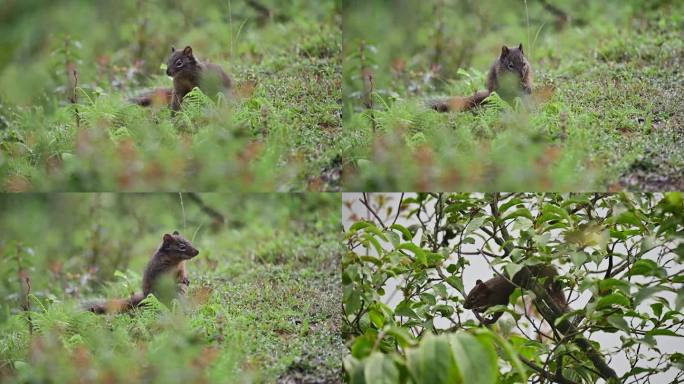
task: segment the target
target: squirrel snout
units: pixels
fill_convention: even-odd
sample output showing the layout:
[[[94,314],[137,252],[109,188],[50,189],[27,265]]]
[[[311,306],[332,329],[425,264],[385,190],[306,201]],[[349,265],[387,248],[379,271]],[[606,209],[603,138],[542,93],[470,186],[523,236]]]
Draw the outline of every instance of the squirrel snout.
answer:
[[[167,68],[166,71],[167,76],[172,76],[170,68]]]

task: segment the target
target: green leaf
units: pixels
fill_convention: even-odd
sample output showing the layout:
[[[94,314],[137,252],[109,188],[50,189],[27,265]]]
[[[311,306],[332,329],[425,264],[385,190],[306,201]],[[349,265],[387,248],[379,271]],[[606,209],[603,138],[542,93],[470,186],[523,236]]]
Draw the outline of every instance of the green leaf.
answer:
[[[427,258],[423,249],[419,247],[416,244],[408,242],[410,243],[402,243],[396,248],[397,250],[404,249],[411,251],[414,255],[417,262],[423,265],[427,265]]]
[[[349,380],[349,384],[366,384],[364,376],[364,366],[359,360],[355,358],[351,355],[346,355],[343,361],[344,368],[347,373]]]
[[[373,225],[372,224],[366,221],[359,221],[361,222],[357,222],[351,225],[348,230],[348,233],[354,233],[361,229],[365,228],[371,225]]]
[[[377,240],[372,234],[366,233],[364,237],[364,238],[366,242],[370,242],[375,249],[378,256],[382,256],[383,252],[383,249],[380,244]]]
[[[667,336],[684,337],[684,335],[675,333],[675,332],[669,329],[656,329],[649,331],[645,334],[648,336]]]
[[[371,321],[376,327],[380,329],[384,326],[384,320],[385,322],[384,316],[381,312],[375,309],[371,309],[368,313],[369,317]]]
[[[448,297],[448,294],[446,286],[443,284],[440,283],[433,286],[433,290],[442,298],[444,299]]]
[[[403,301],[399,303],[395,309],[395,315],[398,316],[404,316],[420,320],[420,318],[417,314],[411,307],[411,302]]]
[[[409,230],[405,227],[399,224],[394,224],[389,228],[397,230],[402,234],[404,242],[405,241],[406,241],[410,242],[413,238],[413,236]]]
[[[481,227],[487,218],[486,216],[481,216],[475,218],[468,223],[463,233],[464,237],[465,236],[473,232]]]
[[[376,339],[375,335],[365,334],[354,339],[351,350],[353,356],[360,359],[369,355],[371,352]]]
[[[422,302],[428,305],[434,305],[437,303],[436,298],[435,296],[429,293],[425,293],[425,292],[420,294],[420,298]]]
[[[453,307],[449,306],[450,305],[440,304],[442,305],[437,305],[433,307],[434,311],[439,313],[441,316],[445,317],[449,317],[453,315],[454,311]]]
[[[623,317],[624,316],[618,315],[613,315],[606,318],[607,322],[622,331],[629,333],[630,329],[629,325]]]
[[[431,334],[427,334],[421,342],[418,348],[414,348],[407,350],[407,366],[410,373],[416,384],[458,384],[463,382],[454,358],[448,338],[444,335],[440,336],[435,336]]]
[[[396,339],[400,346],[404,348],[417,344],[415,339],[406,328],[393,326],[395,327],[390,327],[385,330],[385,334],[393,336]]]
[[[600,280],[598,284],[601,291],[611,290],[615,287],[626,295],[629,295],[630,291],[630,284],[625,281],[613,278],[607,278],[609,279]]]
[[[503,218],[503,222],[517,217],[524,217],[530,220],[533,220],[533,216],[529,210],[530,209],[524,208],[519,208]]]
[[[522,204],[523,202],[522,200],[517,198],[513,198],[499,207],[499,212],[500,214],[504,214],[506,210],[507,210],[512,207],[519,204]]]
[[[578,252],[574,252],[570,253],[570,256],[571,260],[576,267],[580,267],[581,266],[587,261],[589,257],[586,252],[580,251],[576,251]]]
[[[614,293],[600,298],[597,303],[596,308],[601,309],[609,307],[616,305],[621,306],[627,308],[631,308],[630,302],[628,298],[621,294]]]
[[[396,247],[401,243],[401,240],[400,235],[394,232],[387,232],[386,234],[390,241],[393,246]]]
[[[350,288],[351,289],[345,289],[345,310],[348,315],[355,314],[361,307],[361,297],[358,292]]]
[[[390,357],[385,355],[380,352],[374,352],[365,360],[364,373],[365,382],[371,384],[371,383],[384,384],[394,384],[399,383],[399,371],[394,362]]]
[[[496,383],[498,374],[498,366],[496,350],[490,341],[484,338],[479,339],[466,332],[460,332],[450,335],[450,346],[462,377],[466,379],[468,384],[491,384]]]
[[[464,287],[463,282],[461,277],[456,275],[451,275],[445,280],[449,285],[456,289],[461,293],[464,293]]]
[[[638,275],[662,277],[665,276],[665,272],[659,267],[655,261],[647,259],[640,259],[635,262],[631,269],[629,273],[632,276]]]
[[[511,279],[524,267],[522,266],[524,265],[513,262],[508,262],[504,267],[505,270],[508,275]]]
[[[621,213],[616,220],[616,224],[631,225],[644,229],[644,226],[635,213],[630,211],[626,211],[626,212]]]
[[[389,241],[388,240],[384,233],[381,229],[376,226],[371,224],[363,229],[368,233],[371,233],[375,235],[385,241]]]
[[[552,204],[545,204],[543,208],[542,207],[542,212],[547,214],[551,214],[567,221],[567,222],[571,222],[571,220],[570,216],[567,211],[563,208],[556,206]]]
[[[527,372],[523,366],[521,361],[518,356],[516,351],[507,340],[497,334],[486,328],[479,328],[475,331],[478,338],[485,338],[493,341],[500,346],[504,353],[504,358],[509,361],[514,370],[519,374],[522,383],[527,382],[528,377]]]

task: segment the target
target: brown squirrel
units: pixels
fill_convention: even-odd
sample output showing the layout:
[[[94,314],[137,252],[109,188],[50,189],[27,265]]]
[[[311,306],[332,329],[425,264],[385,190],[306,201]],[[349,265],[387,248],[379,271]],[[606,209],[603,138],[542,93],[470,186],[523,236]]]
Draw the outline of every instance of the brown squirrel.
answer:
[[[465,300],[464,308],[472,310],[481,322],[488,325],[496,322],[503,312],[495,312],[490,319],[479,316],[489,308],[496,305],[507,305],[509,302],[509,297],[514,291],[516,287],[527,287],[531,283],[531,279],[544,279],[543,284],[544,288],[548,291],[550,296],[558,305],[563,311],[567,310],[567,302],[561,286],[555,279],[558,274],[555,268],[549,265],[534,265],[521,270],[513,277],[512,281],[504,276],[496,276],[484,282],[477,280],[475,287],[469,292]]]
[[[510,48],[506,46],[502,46],[501,53],[491,66],[487,78],[487,91],[479,91],[469,97],[452,97],[447,99],[430,101],[429,105],[431,108],[441,112],[469,110],[482,104],[485,99],[494,91],[504,98],[509,98],[518,94],[522,91],[525,94],[531,94],[532,90],[532,70],[529,62],[524,54],[522,42],[517,48]]]
[[[166,74],[173,78],[173,89],[163,88],[153,90],[145,93],[138,97],[130,100],[134,103],[143,106],[148,106],[154,104],[161,104],[170,105],[173,111],[179,111],[183,97],[195,87],[199,87],[204,93],[212,96],[221,91],[229,90],[232,85],[231,80],[221,67],[215,64],[200,62],[194,55],[191,47],[187,46],[182,50],[177,50],[172,46],[171,54],[167,62]]]
[[[110,300],[104,303],[96,303],[88,305],[86,309],[92,312],[100,314],[107,313],[121,313],[136,307],[151,293],[158,297],[164,293],[161,281],[163,277],[168,276],[175,279],[177,294],[185,295],[190,284],[186,267],[186,261],[198,255],[199,251],[186,239],[181,236],[178,231],[174,231],[172,235],[164,233],[162,243],[148,263],[144,271],[142,287],[142,292],[134,294],[130,298]]]

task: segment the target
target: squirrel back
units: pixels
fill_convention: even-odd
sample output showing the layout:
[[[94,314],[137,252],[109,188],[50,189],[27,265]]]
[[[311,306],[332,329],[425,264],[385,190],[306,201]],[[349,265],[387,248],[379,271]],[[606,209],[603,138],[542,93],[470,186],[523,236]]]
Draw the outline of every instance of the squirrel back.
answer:
[[[169,277],[176,285],[175,293],[186,295],[189,283],[185,262],[198,255],[199,251],[186,239],[181,236],[177,230],[171,234],[164,234],[161,244],[146,266],[143,277],[142,292],[137,293],[126,299],[116,299],[98,303],[91,303],[86,305],[86,309],[97,314],[125,312],[136,307],[151,293],[163,300],[169,298],[168,292],[163,283],[164,277]]]
[[[484,282],[478,279],[475,286],[468,294],[464,303],[464,308],[469,309],[476,313],[482,322],[486,324],[491,324],[497,321],[504,312],[498,312],[493,314],[491,319],[486,319],[480,318],[479,314],[484,312],[489,308],[496,305],[507,305],[509,301],[509,297],[514,291],[517,286],[524,287],[531,285],[533,279],[543,279],[543,285],[553,299],[564,312],[567,308],[567,302],[561,286],[559,282],[555,281],[555,277],[558,276],[557,270],[551,265],[540,264],[524,268],[514,275],[512,281],[504,276],[496,276]]]

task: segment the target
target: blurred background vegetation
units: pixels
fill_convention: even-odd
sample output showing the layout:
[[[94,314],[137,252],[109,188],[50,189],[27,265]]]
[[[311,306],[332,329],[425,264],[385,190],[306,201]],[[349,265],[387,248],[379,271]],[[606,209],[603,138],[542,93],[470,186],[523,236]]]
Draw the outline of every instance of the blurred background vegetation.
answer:
[[[0,194],[0,317],[0,382],[166,382],[299,382],[303,380],[340,381],[341,357],[345,347],[339,335],[341,293],[339,276],[340,240],[340,198],[339,194],[65,194]],[[168,308],[160,305],[121,315],[93,315],[80,307],[89,300],[127,297],[141,289],[142,270],[161,242],[162,235],[177,229],[200,250],[199,256],[188,262],[191,284],[187,304]]]
[[[327,190],[339,188],[340,139],[341,9],[340,1],[278,0],[122,0],[94,1],[80,0],[3,0],[0,7],[0,189],[9,191],[214,190]],[[148,88],[172,86],[163,69],[172,45],[178,48],[191,45],[197,58],[221,65],[236,84],[232,97],[223,101],[195,95],[180,115],[172,119],[167,109],[143,109],[132,105],[126,100]]]
[[[664,190],[684,188],[684,178],[680,172],[684,164],[684,109],[680,101],[684,91],[684,80],[678,60],[684,53],[684,2],[671,0],[629,0],[623,1],[559,0],[433,0],[418,2],[407,0],[348,0],[343,5],[343,114],[345,134],[355,143],[344,183],[346,190],[474,190],[608,190],[619,189]],[[491,64],[500,54],[502,45],[516,46],[521,42],[534,71],[535,87],[531,105],[511,104],[495,99],[491,105],[475,113],[440,114],[427,109],[426,101],[451,95],[466,96],[485,88],[485,78]]]

